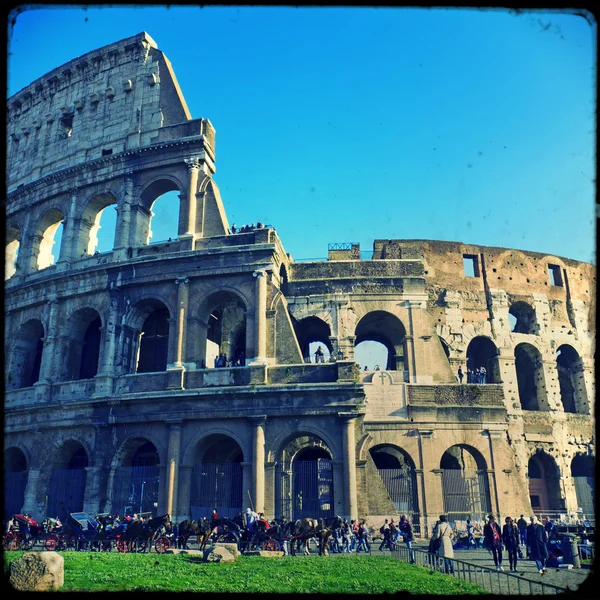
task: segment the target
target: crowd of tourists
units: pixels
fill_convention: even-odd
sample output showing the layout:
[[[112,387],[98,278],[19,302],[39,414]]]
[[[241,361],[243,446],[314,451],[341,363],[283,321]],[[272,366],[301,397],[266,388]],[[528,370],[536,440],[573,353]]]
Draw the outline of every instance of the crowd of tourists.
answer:
[[[235,223],[231,226],[230,232],[233,234],[239,233],[243,233],[255,230],[256,229],[261,229],[265,227],[261,222],[262,221],[257,221],[256,224],[254,222],[249,225],[245,225],[239,228],[237,226]]]
[[[474,370],[467,368],[466,375],[466,384],[483,384],[487,383],[487,371],[484,366],[475,368]],[[457,376],[458,382],[462,384],[465,377],[465,374],[462,368],[462,365],[460,365],[457,372]]]

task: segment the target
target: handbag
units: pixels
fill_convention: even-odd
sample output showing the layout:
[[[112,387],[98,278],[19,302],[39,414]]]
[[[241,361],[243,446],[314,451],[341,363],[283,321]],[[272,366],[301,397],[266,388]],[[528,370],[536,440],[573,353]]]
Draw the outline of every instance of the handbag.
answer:
[[[440,547],[442,542],[441,538],[436,538],[438,539],[431,539],[430,541],[429,548],[429,552],[432,553],[437,553]]]

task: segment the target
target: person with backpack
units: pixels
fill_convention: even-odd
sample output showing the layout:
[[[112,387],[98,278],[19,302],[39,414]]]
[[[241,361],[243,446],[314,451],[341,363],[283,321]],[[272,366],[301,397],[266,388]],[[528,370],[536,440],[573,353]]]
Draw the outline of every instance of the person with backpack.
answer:
[[[367,543],[367,530],[364,522],[361,522],[358,528],[357,536],[358,538],[358,545],[356,551],[358,553],[363,549],[365,553],[369,553],[369,547]]]
[[[391,544],[391,535],[390,528],[388,523],[388,519],[385,519],[384,523],[380,529],[380,534],[384,535],[378,551],[382,551],[387,547],[390,551],[394,550]]]
[[[500,571],[504,571],[502,564],[502,537],[500,527],[496,522],[494,515],[489,515],[488,522],[484,527],[484,536],[489,550],[490,548],[496,568]]]

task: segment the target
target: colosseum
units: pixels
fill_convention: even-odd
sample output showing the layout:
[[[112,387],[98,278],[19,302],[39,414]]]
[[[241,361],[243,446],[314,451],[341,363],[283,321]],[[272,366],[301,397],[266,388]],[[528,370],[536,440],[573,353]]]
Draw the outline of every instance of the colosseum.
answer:
[[[443,512],[453,521],[533,513],[563,518],[594,518],[594,419],[595,265],[542,253],[433,240],[375,240],[368,260],[357,243],[330,245],[327,261],[295,261],[270,225],[232,232],[215,180],[215,130],[209,119],[192,119],[170,63],[148,34],[142,33],[83,55],[41,77],[8,100],[5,305],[5,516],[23,511],[39,519],[76,513],[169,513],[175,521],[218,513],[232,516],[250,506],[270,519],[337,515],[374,522],[406,513],[425,537]],[[177,237],[151,244],[153,203],[167,192],[177,192],[171,210],[179,215]],[[388,357],[378,370],[365,370],[354,361],[355,347],[366,340],[384,345]],[[99,220],[107,207],[117,208],[113,250],[97,253]],[[314,359],[315,343],[325,350],[322,362]],[[487,374],[474,382],[471,373],[484,367]]]

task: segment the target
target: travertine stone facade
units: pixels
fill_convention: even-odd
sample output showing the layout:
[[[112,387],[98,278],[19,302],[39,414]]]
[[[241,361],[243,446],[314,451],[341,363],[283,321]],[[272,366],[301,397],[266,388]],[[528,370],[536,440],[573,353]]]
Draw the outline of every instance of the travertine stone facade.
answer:
[[[12,512],[26,511],[39,518],[61,511],[170,513],[175,520],[219,510],[235,512],[250,504],[270,517],[336,514],[372,520],[406,511],[425,535],[442,511],[458,520],[492,511],[501,515],[537,512],[590,515],[585,494],[593,488],[594,412],[595,268],[590,264],[533,252],[423,240],[375,240],[372,260],[360,260],[359,245],[332,247],[328,261],[295,263],[271,227],[232,234],[215,181],[215,130],[207,119],[191,119],[169,61],[147,34],[143,33],[77,58],[36,81],[8,100],[8,161],[5,348],[5,462]],[[150,245],[153,202],[167,191],[179,193],[177,239]],[[358,371],[353,348],[365,341],[379,342],[388,352],[380,371]],[[113,252],[95,255],[100,212],[110,205],[118,209]],[[458,382],[458,366],[487,368],[486,383]],[[328,348],[329,361],[319,365],[306,362],[315,341]],[[229,359],[229,364],[214,369],[208,341]],[[63,226],[60,248],[53,236]]]

